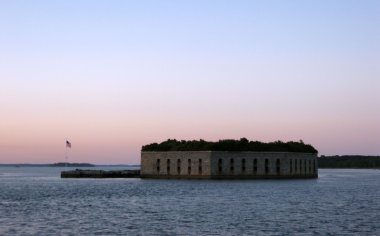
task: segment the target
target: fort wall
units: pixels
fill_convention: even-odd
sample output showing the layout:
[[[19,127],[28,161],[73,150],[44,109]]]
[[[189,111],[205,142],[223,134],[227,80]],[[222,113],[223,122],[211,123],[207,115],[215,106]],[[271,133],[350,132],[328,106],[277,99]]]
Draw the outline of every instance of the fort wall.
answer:
[[[307,153],[273,152],[242,152],[220,151],[171,151],[167,152],[141,152],[141,178],[197,178],[235,179],[271,178],[318,178],[318,172],[317,154]]]
[[[183,152],[172,151],[168,152],[141,152],[141,177],[162,178],[210,178],[211,168],[211,151],[189,151]]]

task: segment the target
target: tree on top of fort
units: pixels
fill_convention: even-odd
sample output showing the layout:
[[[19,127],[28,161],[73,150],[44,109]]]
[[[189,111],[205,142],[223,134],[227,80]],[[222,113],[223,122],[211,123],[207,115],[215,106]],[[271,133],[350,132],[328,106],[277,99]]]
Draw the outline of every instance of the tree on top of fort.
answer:
[[[244,151],[267,152],[288,152],[311,153],[319,153],[311,144],[305,144],[301,139],[299,142],[291,141],[287,142],[283,142],[279,140],[274,142],[270,142],[266,143],[258,141],[250,141],[244,137],[239,140],[229,139],[220,140],[216,142],[206,141],[201,139],[199,140],[188,140],[190,141],[183,140],[169,139],[163,142],[159,143],[154,143],[142,146],[142,151],[209,151]]]

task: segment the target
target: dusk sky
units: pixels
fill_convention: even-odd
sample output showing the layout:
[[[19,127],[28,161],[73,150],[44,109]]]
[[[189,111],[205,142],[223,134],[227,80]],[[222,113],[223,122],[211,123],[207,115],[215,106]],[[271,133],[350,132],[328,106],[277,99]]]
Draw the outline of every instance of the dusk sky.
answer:
[[[313,145],[321,155],[349,154],[380,155],[380,1],[353,0],[299,1],[204,1],[139,1],[34,1],[2,0],[0,4],[0,163],[48,163],[65,161],[65,139],[72,143],[68,162],[113,163],[139,164],[141,145],[153,142],[160,142],[170,138],[215,140],[246,137],[251,140],[270,141],[302,140]]]

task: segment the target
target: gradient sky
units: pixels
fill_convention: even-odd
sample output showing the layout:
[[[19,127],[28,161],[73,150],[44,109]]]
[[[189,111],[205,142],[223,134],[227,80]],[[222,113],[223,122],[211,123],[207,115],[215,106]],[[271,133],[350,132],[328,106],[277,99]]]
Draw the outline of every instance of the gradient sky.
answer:
[[[315,146],[321,155],[349,154],[380,155],[380,1],[353,0],[299,1],[193,1],[84,1],[80,0],[44,1],[2,0],[0,4],[0,163],[47,163],[64,161],[66,138],[73,144],[69,154],[69,162],[114,163],[139,163],[141,145],[169,138],[213,140],[246,137],[251,140],[272,141],[302,140]]]

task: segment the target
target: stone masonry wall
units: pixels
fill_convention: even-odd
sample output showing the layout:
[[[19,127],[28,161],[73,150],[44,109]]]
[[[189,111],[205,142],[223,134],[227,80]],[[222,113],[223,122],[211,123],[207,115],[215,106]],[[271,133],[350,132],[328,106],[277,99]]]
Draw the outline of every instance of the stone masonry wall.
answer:
[[[141,152],[141,177],[168,178],[194,177],[203,178],[209,178],[211,171],[210,160],[211,152],[207,151],[188,151],[184,152]]]
[[[317,154],[302,153],[258,152],[238,152],[216,151],[186,151],[182,152],[141,152],[141,177],[150,178],[318,178],[318,173]]]
[[[211,176],[219,178],[236,178],[234,177],[243,178],[316,178],[318,175],[317,154],[304,153],[258,152],[212,152],[211,157]]]

